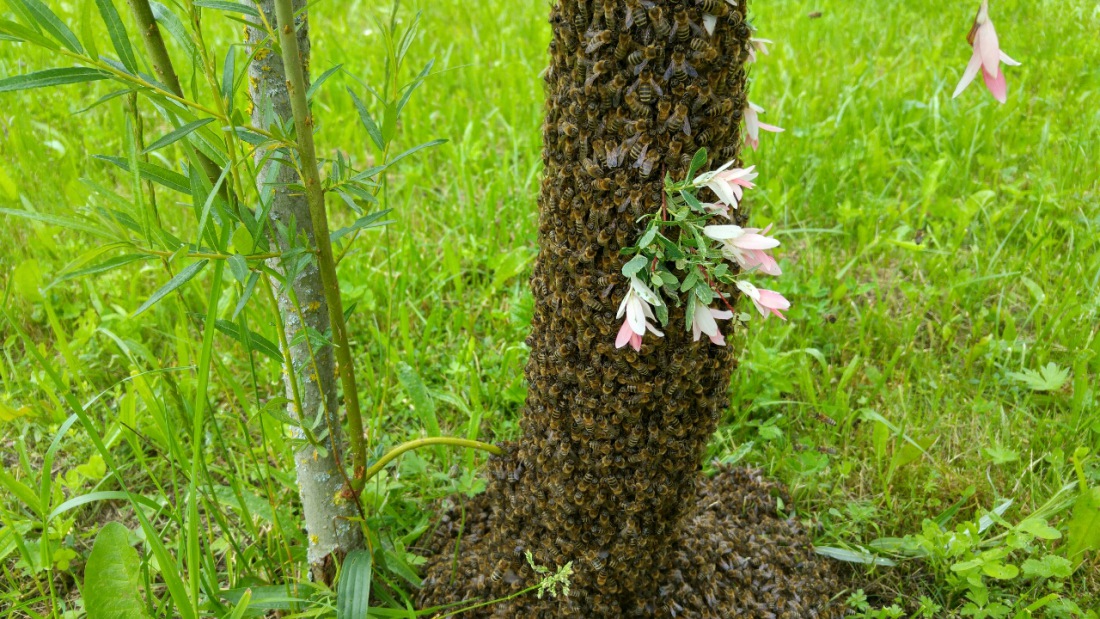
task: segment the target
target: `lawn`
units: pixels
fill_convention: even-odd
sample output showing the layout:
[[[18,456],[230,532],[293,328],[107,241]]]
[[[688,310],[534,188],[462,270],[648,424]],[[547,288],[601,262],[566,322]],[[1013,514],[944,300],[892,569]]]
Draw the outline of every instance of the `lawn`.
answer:
[[[776,45],[751,69],[751,96],[784,131],[743,155],[761,174],[747,203],[754,226],[775,225],[783,242],[781,292],[794,303],[786,322],[753,320],[728,340],[741,353],[726,412],[706,458],[761,467],[791,487],[798,516],[813,524],[817,545],[848,560],[853,607],[869,616],[1093,617],[1100,606],[1100,564],[1094,551],[1071,576],[1058,554],[1073,534],[1074,499],[1100,482],[1100,133],[1100,6],[1085,0],[996,0],[991,8],[1003,49],[1023,66],[1007,68],[1008,103],[1000,106],[979,83],[951,99],[971,52],[966,40],[976,2],[929,2],[756,0],[751,23]],[[181,531],[193,440],[202,441],[204,586],[236,591],[304,581],[305,564],[289,436],[270,401],[282,394],[281,365],[220,331],[214,341],[211,383],[198,399],[202,311],[210,296],[209,271],[137,318],[132,313],[169,278],[163,262],[149,261],[82,278],[59,278],[116,254],[99,237],[46,222],[111,205],[104,188],[131,196],[131,175],[94,156],[126,153],[128,119],[124,96],[82,111],[113,88],[102,82],[0,94],[0,293],[4,307],[59,378],[53,381],[12,325],[0,317],[0,613],[37,617],[81,611],[79,586],[96,532],[111,519],[141,530],[124,500],[68,500],[126,488],[158,505],[149,512],[176,557],[187,554]],[[443,432],[493,442],[515,438],[525,392],[526,335],[533,305],[526,281],[536,248],[544,68],[549,37],[546,2],[406,2],[397,13],[404,26],[421,19],[400,78],[409,81],[432,59],[432,73],[412,98],[395,133],[398,152],[440,137],[448,142],[402,160],[389,174],[379,199],[393,223],[365,233],[339,263],[372,447],[381,448],[424,435],[437,422]],[[376,156],[345,87],[366,98],[365,84],[384,83],[379,2],[321,2],[311,7],[314,75],[343,64],[314,98],[319,150],[369,168]],[[431,524],[440,500],[478,491],[481,455],[426,451],[410,455],[367,487],[364,503],[395,564],[385,578],[399,600],[418,562],[406,549]],[[0,78],[64,64],[40,48],[0,40]],[[119,466],[110,475],[87,430],[71,422],[67,393],[84,405]],[[240,41],[240,26],[209,10],[205,42],[218,51]],[[217,413],[201,438],[170,425],[204,397]],[[191,209],[182,194],[159,193],[164,220],[182,226]],[[277,343],[267,297],[247,312],[252,330]],[[78,32],[85,1],[48,2]],[[228,286],[214,300],[225,317],[237,303],[240,287]],[[171,130],[147,107],[145,131],[149,141]],[[183,153],[174,147],[159,151],[164,166],[178,166]],[[332,215],[343,226],[354,217],[345,208]],[[13,209],[41,214],[37,221],[9,214]]]

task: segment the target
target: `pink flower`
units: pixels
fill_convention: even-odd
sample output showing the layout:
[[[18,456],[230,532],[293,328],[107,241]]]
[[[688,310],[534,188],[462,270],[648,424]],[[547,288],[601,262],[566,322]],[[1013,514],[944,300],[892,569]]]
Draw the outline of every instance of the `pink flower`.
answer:
[[[722,253],[728,259],[737,263],[745,270],[758,270],[769,275],[778,276],[783,273],[775,260],[767,251],[780,245],[779,241],[768,236],[771,226],[762,231],[756,228],[744,228],[734,225],[713,225],[703,227],[705,235],[722,243]]]
[[[765,55],[769,54],[767,47],[768,44],[773,44],[773,41],[767,39],[757,38],[750,38],[748,50],[748,58],[747,63],[755,62],[757,60],[756,51],[758,51]]]
[[[699,175],[692,181],[695,187],[706,186],[714,192],[722,203],[736,209],[743,195],[743,188],[751,188],[756,187],[751,181],[759,175],[754,171],[755,165],[748,168],[731,168],[734,162],[732,160],[717,170]]]
[[[765,110],[749,101],[747,106],[743,111],[746,132],[745,139],[746,143],[756,150],[759,145],[759,130],[779,133],[785,131],[782,128],[772,125],[759,122],[759,114]]]
[[[695,305],[692,323],[693,335],[693,341],[699,341],[701,334],[706,334],[715,345],[722,346],[726,345],[725,340],[718,327],[716,319],[729,320],[734,314],[730,311],[721,311],[709,308],[698,302]]]
[[[714,203],[703,203],[702,205],[705,210],[711,213],[724,215],[728,219],[732,219],[729,206],[721,202]]]
[[[981,69],[986,86],[998,102],[1005,103],[1007,96],[1007,87],[1005,77],[1000,68],[1000,61],[1013,67],[1021,64],[1008,56],[999,48],[998,37],[988,14],[988,0],[983,0],[967,39],[973,48],[972,56],[962,78],[952,97],[958,97],[969,85]]]
[[[621,327],[616,340],[616,348],[623,348],[628,342],[636,352],[641,350],[642,338],[647,330],[662,338],[663,333],[655,328],[648,320],[655,320],[651,307],[664,305],[658,296],[638,278],[631,276],[630,281],[630,287],[620,306],[616,318],[627,316]]]
[[[736,285],[745,295],[751,299],[759,312],[766,318],[771,314],[778,316],[781,320],[787,320],[780,310],[788,310],[790,307],[790,302],[777,292],[763,289],[759,289],[750,283],[743,281],[737,281]]]

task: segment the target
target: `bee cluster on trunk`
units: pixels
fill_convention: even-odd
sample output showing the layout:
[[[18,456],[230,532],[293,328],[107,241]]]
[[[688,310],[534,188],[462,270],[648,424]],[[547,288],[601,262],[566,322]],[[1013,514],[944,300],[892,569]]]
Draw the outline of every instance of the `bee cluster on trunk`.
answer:
[[[470,613],[482,617],[839,617],[828,603],[836,582],[811,552],[809,539],[795,522],[776,515],[778,488],[750,472],[728,470],[709,480],[702,477],[699,463],[727,400],[727,391],[735,360],[731,349],[691,341],[681,308],[671,308],[667,337],[648,339],[641,352],[614,348],[617,304],[626,290],[620,250],[638,241],[638,216],[660,210],[665,174],[682,179],[696,150],[705,146],[713,164],[739,158],[750,30],[743,5],[723,0],[559,0],[552,8],[551,64],[545,75],[548,96],[543,151],[545,170],[539,202],[539,254],[531,281],[536,302],[526,376],[530,385],[519,439],[488,464],[488,490],[449,515],[428,543],[429,562],[420,600],[423,606],[506,597],[540,581],[524,557],[530,551],[536,564],[554,569],[572,561],[574,571],[570,596],[538,599],[533,593]]]

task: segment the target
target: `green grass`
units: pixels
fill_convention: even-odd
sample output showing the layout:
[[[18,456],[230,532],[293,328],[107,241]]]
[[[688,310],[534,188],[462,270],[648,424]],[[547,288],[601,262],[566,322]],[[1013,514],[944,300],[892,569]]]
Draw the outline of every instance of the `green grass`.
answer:
[[[999,106],[977,82],[955,101],[949,97],[971,53],[965,41],[975,3],[935,0],[925,3],[759,0],[752,5],[758,33],[778,43],[752,70],[751,96],[786,133],[763,136],[761,151],[744,155],[762,174],[748,203],[756,226],[774,222],[783,235],[781,292],[795,303],[787,323],[754,321],[730,341],[743,352],[711,456],[760,465],[792,486],[800,515],[816,523],[820,546],[851,546],[920,532],[922,524],[964,498],[956,521],[975,519],[1003,499],[1013,499],[1006,522],[1019,523],[1077,478],[1071,460],[1078,447],[1100,452],[1100,207],[1100,40],[1100,10],[1084,0],[994,1],[993,15],[1004,49],[1024,66],[1008,69],[1009,102]],[[439,137],[450,141],[399,163],[383,199],[396,223],[365,235],[340,265],[365,408],[374,446],[422,436],[424,411],[406,393],[396,369],[404,362],[430,388],[443,432],[494,441],[516,437],[523,396],[524,339],[531,306],[525,271],[534,255],[543,95],[540,77],[549,36],[545,2],[405,2],[401,19],[425,11],[404,78],[434,57],[436,71],[413,99],[397,131],[398,151]],[[118,476],[106,475],[79,423],[62,437],[45,492],[40,468],[47,449],[71,410],[10,325],[0,320],[0,404],[24,416],[0,420],[2,468],[53,509],[72,496],[127,487],[162,504],[149,514],[177,558],[186,554],[183,532],[191,437],[171,424],[191,417],[202,328],[188,312],[201,312],[210,290],[196,283],[134,320],[128,317],[168,276],[153,261],[50,288],[44,304],[16,293],[34,260],[47,281],[101,240],[48,225],[4,216],[0,290],[11,295],[5,305],[77,397],[89,412],[118,461]],[[303,580],[304,563],[288,434],[261,406],[282,393],[279,365],[218,333],[208,398],[217,414],[205,437],[204,578],[221,589]],[[89,178],[130,195],[129,176],[91,155],[124,153],[125,114],[119,98],[75,116],[110,88],[100,84],[0,95],[0,207],[63,215],[103,205],[80,179]],[[60,514],[43,536],[43,516],[9,490],[0,492],[0,608],[35,617],[75,601],[94,534],[109,519],[139,528],[126,502],[95,502]],[[428,524],[435,499],[478,487],[471,469],[483,456],[422,452],[370,486],[365,496],[373,524],[399,538]],[[384,80],[372,3],[327,3],[312,8],[313,75],[339,63],[368,84]],[[955,612],[963,606],[946,567],[914,561],[855,574],[854,581],[878,601],[915,609],[920,595]],[[314,103],[321,154],[342,150],[362,168],[371,164],[371,151],[344,85],[366,93],[349,77],[328,82]],[[1100,604],[1095,553],[1075,577],[1045,583],[1010,581],[993,588],[1018,610],[1052,591],[1088,610]],[[59,65],[44,51],[0,41],[0,77]],[[239,27],[210,13],[206,40],[218,51],[240,38]],[[1069,374],[1050,391],[1026,377],[1052,363]],[[168,191],[160,193],[165,220],[182,227],[188,214]],[[248,326],[275,341],[275,328],[260,298]],[[1059,543],[1041,542],[1015,552],[1011,561],[1043,556]],[[82,2],[67,2],[58,13],[79,25]],[[1095,457],[1082,467],[1083,480],[1100,484]],[[146,109],[149,137],[169,131]],[[231,313],[238,292],[226,287],[219,304]],[[1064,509],[1050,517],[1064,532],[1069,513]],[[167,149],[168,164],[177,164],[183,152]]]

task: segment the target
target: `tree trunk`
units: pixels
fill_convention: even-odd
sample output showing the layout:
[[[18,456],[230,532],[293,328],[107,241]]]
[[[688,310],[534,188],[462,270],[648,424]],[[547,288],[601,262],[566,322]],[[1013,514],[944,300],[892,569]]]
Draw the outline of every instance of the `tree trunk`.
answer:
[[[307,425],[326,411],[332,421],[326,440],[327,455],[307,443],[295,452],[295,464],[309,542],[308,557],[314,579],[330,583],[334,574],[335,562],[363,544],[360,526],[348,519],[358,516],[353,500],[342,499],[346,476],[340,468],[344,442],[341,429],[333,350],[331,346],[311,349],[303,330],[308,328],[324,334],[329,328],[329,318],[320,273],[315,259],[294,276],[292,284],[296,305],[288,289],[280,288],[278,302],[294,372],[285,376],[289,415]],[[296,246],[312,247],[329,239],[315,239],[306,196],[300,191],[288,189],[291,184],[301,186],[301,181],[294,168],[279,163],[274,159],[289,159],[293,154],[286,153],[267,160],[260,173],[260,193],[273,200],[268,227],[283,252],[293,244],[281,231],[296,235]],[[285,125],[293,118],[283,62],[263,30],[248,27],[249,45],[261,47],[250,67],[250,93],[253,105],[252,123],[266,129],[276,118]],[[308,80],[309,40],[307,16],[303,11],[297,19],[300,55]],[[274,29],[276,22],[274,0],[253,1]],[[279,260],[271,260],[268,265],[281,273],[285,272]],[[305,5],[304,0],[294,0],[296,12]],[[295,393],[303,406],[300,412],[295,405]],[[257,153],[257,162],[265,153]],[[299,430],[297,438],[306,438]]]
[[[532,278],[535,306],[526,376],[530,384],[520,439],[505,457],[490,460],[488,490],[460,515],[451,514],[430,543],[431,558],[421,601],[425,606],[454,601],[505,597],[539,581],[523,557],[530,550],[536,563],[552,569],[573,561],[572,594],[566,598],[536,600],[533,594],[475,611],[491,617],[839,617],[829,601],[837,586],[796,522],[777,514],[777,496],[790,504],[782,489],[750,471],[724,471],[710,480],[700,474],[700,460],[724,407],[735,359],[731,348],[691,342],[681,309],[672,309],[665,338],[647,337],[641,353],[615,347],[618,303],[626,292],[620,249],[634,244],[642,232],[636,219],[661,207],[664,175],[682,179],[697,148],[707,147],[710,169],[739,156],[741,111],[746,105],[746,60],[751,32],[743,3],[733,6],[725,0],[559,0],[553,7],[543,160],[545,171],[539,203],[539,255]],[[712,35],[704,30],[704,9],[720,14]]]

